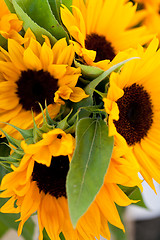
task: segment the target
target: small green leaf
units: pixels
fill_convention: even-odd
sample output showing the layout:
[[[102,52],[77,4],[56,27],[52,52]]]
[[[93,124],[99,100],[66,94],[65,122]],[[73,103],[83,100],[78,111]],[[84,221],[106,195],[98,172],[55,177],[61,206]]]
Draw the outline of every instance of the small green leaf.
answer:
[[[107,78],[111,73],[112,72],[120,68],[126,63],[131,60],[138,58],[136,57],[132,57],[132,58],[125,60],[113,66],[106,71],[101,74],[95,79],[89,83],[85,89],[86,94],[89,94],[91,97],[93,94],[94,90],[100,82]]]
[[[17,14],[19,18],[19,19],[23,21],[23,27],[25,31],[29,28],[33,31],[37,39],[40,43],[42,43],[44,42],[44,38],[41,36],[44,35],[48,36],[50,40],[52,45],[54,45],[57,40],[51,33],[42,27],[41,27],[28,16],[20,6],[17,2],[16,0],[12,0],[13,5]]]
[[[108,136],[108,128],[106,124],[103,120],[99,119],[83,118],[78,123],[76,129],[76,146],[75,150],[70,166],[70,168],[67,179],[67,192],[69,208],[71,219],[74,226],[75,227],[78,220],[87,210],[90,205],[103,184],[104,179],[109,163],[112,153],[114,141],[113,138]]]

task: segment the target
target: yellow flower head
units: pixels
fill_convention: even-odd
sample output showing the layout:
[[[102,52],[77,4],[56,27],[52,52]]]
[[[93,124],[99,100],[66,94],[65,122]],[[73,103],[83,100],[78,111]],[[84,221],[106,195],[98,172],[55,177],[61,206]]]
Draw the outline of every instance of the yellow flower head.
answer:
[[[18,33],[22,28],[22,26],[23,22],[19,20],[16,14],[11,14],[7,7],[4,0],[0,0],[0,4],[1,8],[0,9],[0,33],[3,37],[7,39],[10,38],[17,40],[18,42],[22,42],[22,38],[23,39]]]
[[[160,65],[160,50],[156,51],[159,43],[157,39],[154,39],[146,50],[141,47],[140,46],[137,52],[137,56],[141,59],[136,59],[129,62],[123,67],[120,73],[112,73],[110,80],[110,87],[106,98],[103,98],[106,112],[109,114],[109,131],[110,135],[114,135],[117,140],[118,137],[120,142],[125,139],[129,147],[130,147],[140,166],[140,173],[153,189],[155,189],[152,180],[153,178],[160,183],[160,158],[160,136],[160,97],[159,99],[160,89],[159,73]]]
[[[136,13],[136,7],[131,2],[125,3],[125,0],[113,0],[115,1],[107,0],[88,0],[84,2],[83,0],[74,0],[72,8],[73,14],[64,6],[61,7],[61,14],[62,20],[71,35],[76,41],[74,43],[76,50],[77,54],[82,57],[88,65],[94,65],[106,70],[109,66],[108,67],[108,63],[113,60],[113,63],[126,59],[126,54],[128,54],[128,49],[132,47],[136,47],[138,43],[143,44],[147,42],[151,39],[151,35],[148,34],[145,27],[140,27],[132,29],[129,29],[129,26]],[[127,53],[121,53],[120,56],[115,57],[120,51],[124,51],[127,50]]]
[[[116,181],[120,184],[124,183],[128,186],[138,185],[140,181],[135,178],[137,171],[132,179],[132,174],[123,181],[122,177],[122,166],[126,167],[128,165],[122,162],[124,158],[118,158],[119,154],[116,150],[113,161],[118,163],[113,163],[109,171],[112,171],[112,175],[118,174],[113,179],[108,172],[103,185],[95,199],[85,214],[79,220],[75,229],[73,227],[70,219],[66,191],[66,178],[69,168],[69,164],[71,160],[75,146],[75,140],[71,135],[66,133],[60,129],[56,128],[51,131],[42,135],[43,139],[34,144],[27,145],[25,141],[22,141],[21,146],[23,149],[25,154],[20,163],[19,167],[12,166],[13,171],[4,176],[1,185],[1,190],[5,190],[0,195],[3,198],[11,198],[1,207],[1,212],[6,213],[20,213],[18,235],[20,235],[24,224],[29,217],[37,210],[40,234],[39,240],[43,239],[42,231],[45,228],[51,240],[59,239],[59,235],[62,231],[66,240],[81,240],[100,239],[100,235],[108,239],[110,238],[110,232],[108,226],[108,222],[124,230],[124,227],[120,219],[115,203],[122,206],[126,206],[134,202],[127,197],[121,189],[117,186]],[[116,168],[119,164],[120,168]]]
[[[40,44],[29,30],[26,35],[24,47],[14,40],[12,39],[8,39],[8,52],[1,48],[0,57],[0,118],[2,122],[7,122],[23,129],[26,129],[32,127],[32,111],[33,111],[36,123],[39,124],[42,120],[42,115],[38,102],[45,108],[45,100],[47,101],[49,114],[52,117],[56,116],[59,111],[61,104],[64,104],[65,100],[69,100],[76,103],[87,96],[83,90],[76,86],[80,73],[80,69],[78,68],[71,67],[74,56],[74,50],[72,44],[68,46],[65,39],[61,39],[51,48],[49,40],[46,36],[45,41],[42,46]],[[8,126],[0,124],[3,129],[12,135],[15,130]]]
[[[154,8],[152,5],[148,5],[146,8],[146,13],[147,13],[145,18],[144,19],[143,23],[148,29],[151,33],[156,34],[156,35],[160,40],[160,31],[159,27],[160,23],[160,12],[159,14],[160,6],[160,0],[155,6]]]
[[[150,33],[156,35],[160,40],[160,30],[159,26],[160,24],[160,11],[159,13],[160,7],[160,0],[136,0],[138,1],[134,1],[139,3],[139,8],[141,9],[137,11],[133,19],[131,25],[133,26],[137,26],[135,25],[140,24],[146,27]]]

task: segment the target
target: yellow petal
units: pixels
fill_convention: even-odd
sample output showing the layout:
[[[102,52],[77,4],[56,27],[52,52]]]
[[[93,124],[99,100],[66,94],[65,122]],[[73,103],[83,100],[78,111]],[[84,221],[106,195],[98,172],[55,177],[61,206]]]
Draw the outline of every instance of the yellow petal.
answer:
[[[17,68],[22,71],[25,71],[26,69],[25,65],[23,63],[23,58],[24,48],[18,43],[14,40],[12,39],[8,39],[8,49],[10,56],[10,57],[12,61],[16,67]]]
[[[23,60],[25,65],[27,69],[30,69],[38,71],[42,69],[41,61],[40,60],[33,52],[30,48],[28,48],[24,51],[24,55]]]
[[[69,98],[70,101],[74,102],[78,102],[82,100],[84,98],[86,98],[90,95],[87,95],[83,89],[78,87],[74,87],[76,88],[73,88],[73,92],[71,94]]]

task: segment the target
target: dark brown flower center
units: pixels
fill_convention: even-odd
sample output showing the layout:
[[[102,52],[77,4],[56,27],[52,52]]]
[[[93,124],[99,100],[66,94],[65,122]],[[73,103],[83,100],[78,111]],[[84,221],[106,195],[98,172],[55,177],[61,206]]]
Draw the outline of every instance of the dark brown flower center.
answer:
[[[114,121],[114,123],[119,134],[121,134],[125,139],[130,146],[140,142],[144,137],[146,137],[148,132],[152,125],[153,121],[153,113],[152,108],[153,108],[150,96],[147,91],[146,91],[142,85],[134,84],[129,87],[124,88],[124,94],[117,102],[119,109],[119,119],[118,121]]]
[[[33,171],[32,176],[32,181],[36,181],[38,187],[40,192],[42,191],[46,194],[48,193],[53,196],[57,198],[61,197],[62,196],[66,197],[66,179],[69,168],[69,161],[68,156],[60,156],[56,157],[52,157],[51,165],[48,167],[45,165],[35,162]]]
[[[93,33],[86,36],[85,45],[86,49],[91,50],[92,50],[96,51],[96,55],[95,62],[97,62],[102,60],[109,59],[111,62],[115,56],[115,52],[111,44],[111,43],[106,40],[105,36],[96,34],[97,33]]]
[[[23,109],[28,110],[34,109],[32,110],[37,113],[41,112],[40,108],[38,103],[40,103],[44,109],[45,107],[45,101],[46,99],[48,105],[54,102],[54,94],[58,88],[57,84],[58,80],[51,76],[49,72],[46,72],[42,70],[38,71],[29,70],[27,71],[22,71],[21,75],[17,82],[16,81],[17,87],[17,92],[16,92],[19,98],[19,102],[23,107]]]

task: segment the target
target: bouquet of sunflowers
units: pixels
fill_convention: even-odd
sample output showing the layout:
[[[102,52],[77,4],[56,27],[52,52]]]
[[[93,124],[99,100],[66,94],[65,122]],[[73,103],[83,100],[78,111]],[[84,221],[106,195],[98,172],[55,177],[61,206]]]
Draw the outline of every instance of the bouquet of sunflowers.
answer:
[[[39,228],[39,240],[47,239],[54,240],[89,240],[103,237],[109,240],[110,236],[109,224],[126,231],[117,210],[117,205],[125,207],[131,204],[140,204],[142,185],[142,181],[146,181],[151,188],[156,192],[153,179],[160,184],[160,52],[159,48],[160,28],[160,17],[159,12],[160,0],[144,0],[138,1],[114,0],[0,0],[0,141],[0,174],[1,178],[0,193],[0,225],[4,227],[4,219],[8,227],[17,228],[18,221],[18,234],[29,240],[36,239],[33,237],[34,225],[31,216],[36,214]],[[6,232],[6,227],[2,228],[0,234]]]

